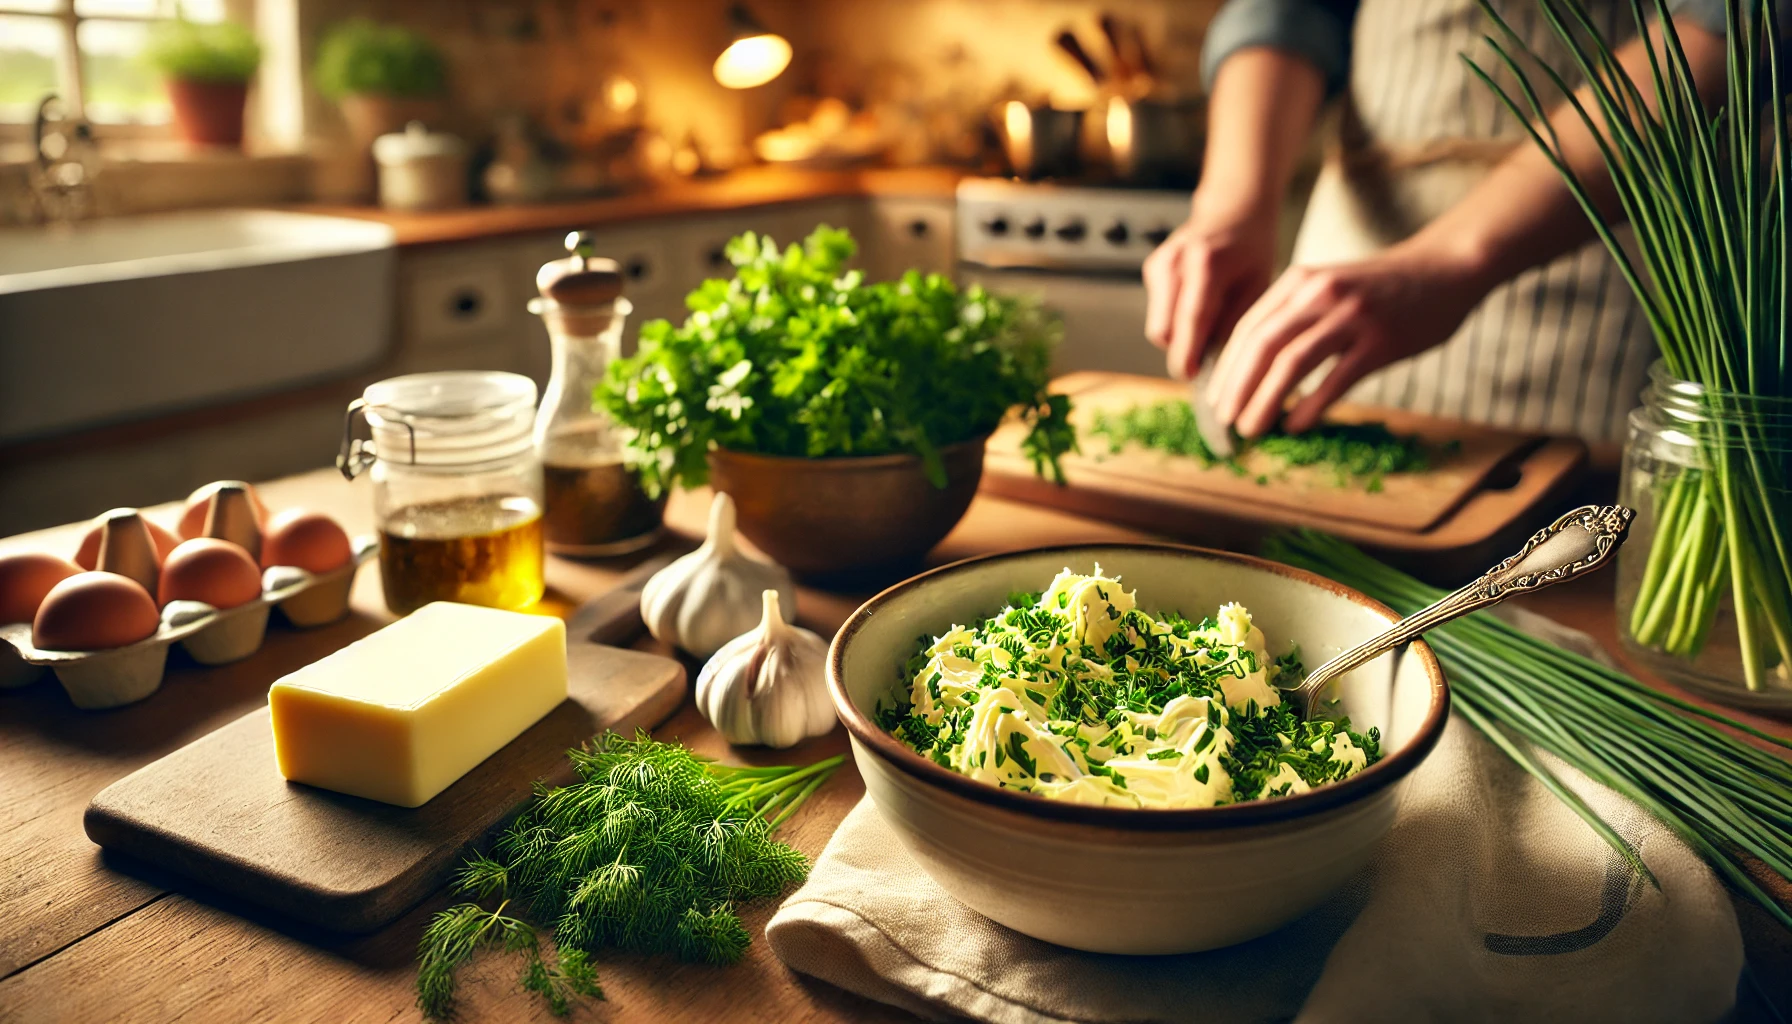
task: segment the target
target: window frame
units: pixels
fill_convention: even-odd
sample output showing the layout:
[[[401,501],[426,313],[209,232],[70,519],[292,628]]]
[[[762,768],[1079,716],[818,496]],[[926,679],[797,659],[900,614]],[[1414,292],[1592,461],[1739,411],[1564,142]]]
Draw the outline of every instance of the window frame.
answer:
[[[79,41],[80,23],[91,21],[149,24],[174,16],[180,9],[180,0],[156,0],[158,10],[150,14],[127,13],[91,15],[77,13],[75,0],[55,0],[56,9],[49,11],[28,8],[18,3],[0,0],[0,16],[43,19],[57,23],[60,46],[56,64],[58,84],[56,94],[62,102],[64,117],[87,121],[85,69]],[[102,140],[161,140],[171,136],[171,122],[89,122],[94,138]],[[0,122],[0,141],[31,139],[34,126],[28,122]],[[235,20],[246,5],[226,0],[226,17]]]

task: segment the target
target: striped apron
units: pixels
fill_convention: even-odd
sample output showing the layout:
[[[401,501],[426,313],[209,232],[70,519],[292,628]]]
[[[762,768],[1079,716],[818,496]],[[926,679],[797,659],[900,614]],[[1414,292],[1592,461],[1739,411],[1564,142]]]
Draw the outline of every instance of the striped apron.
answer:
[[[1532,145],[1522,126],[1460,59],[1465,52],[1509,89],[1513,83],[1482,36],[1495,30],[1474,0],[1363,0],[1355,24],[1351,74],[1337,139],[1314,188],[1293,254],[1295,263],[1324,264],[1363,258],[1411,234],[1467,193],[1491,166],[1518,145]],[[1349,395],[1353,401],[1508,427],[1583,437],[1590,442],[1623,440],[1626,414],[1635,404],[1656,349],[1645,319],[1603,244],[1595,241],[1495,288],[1445,344],[1366,377]],[[1572,85],[1580,82],[1571,60],[1532,0],[1492,0],[1517,33]],[[1625,0],[1583,0],[1613,45],[1635,35]],[[1539,84],[1539,95],[1553,103],[1547,84]]]

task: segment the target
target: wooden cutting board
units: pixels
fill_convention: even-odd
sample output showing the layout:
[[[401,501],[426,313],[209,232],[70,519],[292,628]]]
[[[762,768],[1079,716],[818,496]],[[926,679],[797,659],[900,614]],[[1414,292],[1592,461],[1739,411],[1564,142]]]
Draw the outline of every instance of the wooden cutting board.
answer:
[[[203,881],[208,886],[314,925],[347,932],[373,931],[392,921],[434,891],[457,865],[464,851],[524,804],[536,779],[561,784],[573,777],[563,752],[606,729],[653,728],[675,712],[686,691],[686,671],[679,662],[656,655],[579,641],[568,644],[569,700],[422,807],[410,810],[285,781],[277,772],[268,708],[263,707],[116,782],[98,794],[84,813],[87,836],[101,846]]]
[[[1086,434],[1098,410],[1114,416],[1135,405],[1187,399],[1186,385],[1165,379],[1083,371],[1058,378],[1052,389],[1070,395],[1083,452],[1065,457],[1066,486],[1042,480],[1020,448],[1024,426],[1010,421],[990,437],[982,489],[996,496],[1050,507],[1211,546],[1247,549],[1278,528],[1311,527],[1337,534],[1438,582],[1470,576],[1487,567],[1571,489],[1585,468],[1587,452],[1582,442],[1428,417],[1398,410],[1337,406],[1326,417],[1333,422],[1383,422],[1395,433],[1415,435],[1438,447],[1456,442],[1455,452],[1435,455],[1427,472],[1386,475],[1375,493],[1358,482],[1340,486],[1333,471],[1316,467],[1285,469],[1266,456],[1243,476],[1226,467],[1203,467],[1197,460],[1131,446],[1110,455],[1106,439]]]
[[[1469,498],[1495,469],[1527,445],[1535,446],[1537,436],[1436,419],[1401,411],[1338,405],[1325,416],[1332,423],[1381,422],[1396,434],[1416,436],[1434,450],[1427,471],[1386,475],[1375,492],[1360,482],[1339,483],[1334,471],[1325,467],[1286,467],[1272,456],[1246,454],[1244,475],[1227,466],[1203,466],[1199,461],[1129,444],[1117,453],[1110,452],[1106,438],[1087,433],[1099,412],[1115,417],[1133,406],[1188,399],[1187,384],[1169,380],[1111,373],[1076,373],[1057,379],[1052,389],[1073,397],[1073,417],[1084,451],[1064,460],[1072,487],[1119,488],[1142,484],[1155,489],[1183,490],[1216,501],[1306,510],[1325,518],[1372,524],[1390,529],[1418,532],[1436,525]],[[991,439],[990,448],[999,472],[1015,459],[1031,467],[1018,447],[1025,427],[1010,422]]]

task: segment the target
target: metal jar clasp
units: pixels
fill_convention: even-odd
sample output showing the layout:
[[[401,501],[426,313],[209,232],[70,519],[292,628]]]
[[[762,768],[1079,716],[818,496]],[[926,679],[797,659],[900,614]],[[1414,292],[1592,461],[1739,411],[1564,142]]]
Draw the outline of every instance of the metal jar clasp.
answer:
[[[381,456],[372,438],[372,429],[366,414],[366,403],[364,399],[355,399],[347,406],[340,447],[335,462],[345,479],[352,480],[370,467]],[[399,424],[406,430],[409,442],[409,464],[416,464],[416,439],[414,425],[400,420]]]

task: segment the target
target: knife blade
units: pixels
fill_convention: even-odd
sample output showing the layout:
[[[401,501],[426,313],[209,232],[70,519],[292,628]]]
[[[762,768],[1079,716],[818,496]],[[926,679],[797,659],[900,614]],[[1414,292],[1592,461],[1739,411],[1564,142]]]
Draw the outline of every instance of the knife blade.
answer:
[[[1228,459],[1236,453],[1229,427],[1220,421],[1207,395],[1207,386],[1214,367],[1214,359],[1207,359],[1190,385],[1190,400],[1199,434],[1210,451],[1219,459]]]

